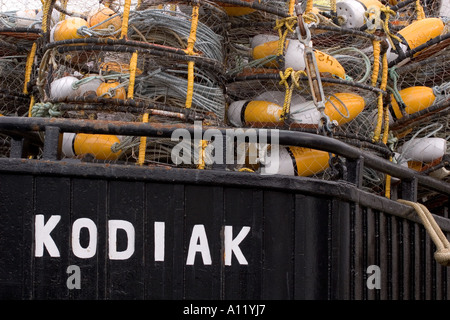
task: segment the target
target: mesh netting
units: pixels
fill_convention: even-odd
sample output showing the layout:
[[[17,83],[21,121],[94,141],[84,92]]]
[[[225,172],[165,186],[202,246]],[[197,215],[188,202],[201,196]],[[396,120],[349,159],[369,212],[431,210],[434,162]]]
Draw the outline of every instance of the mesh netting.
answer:
[[[297,16],[293,1],[205,1],[112,0],[96,1],[60,1],[1,3],[0,28],[1,113],[5,116],[46,117],[171,124],[184,123],[239,129],[264,128],[300,131],[329,136],[376,155],[442,179],[446,179],[450,66],[448,62],[450,37],[448,20],[450,13],[446,1],[376,0],[307,1],[303,3],[301,21]],[[65,133],[61,157],[121,163],[179,166],[209,169],[214,152],[210,141],[197,142],[184,141],[181,145],[192,161],[180,163],[173,150],[181,146],[178,139]],[[290,146],[260,145],[248,142],[244,144],[247,155],[238,155],[236,150],[228,169],[258,173],[286,174],[328,179],[340,179],[345,159],[322,151]],[[397,180],[365,168],[362,186],[368,191],[387,195]],[[305,58],[311,51],[321,78],[323,96],[311,87],[307,66],[312,66]],[[279,147],[278,159],[279,170],[274,172],[267,168],[274,147]],[[0,154],[7,157],[10,143],[6,137],[0,137]],[[42,148],[37,147],[31,157],[40,158]],[[253,149],[258,151],[254,160],[250,154]],[[310,38],[298,37],[308,31]],[[299,21],[306,24],[299,29]]]

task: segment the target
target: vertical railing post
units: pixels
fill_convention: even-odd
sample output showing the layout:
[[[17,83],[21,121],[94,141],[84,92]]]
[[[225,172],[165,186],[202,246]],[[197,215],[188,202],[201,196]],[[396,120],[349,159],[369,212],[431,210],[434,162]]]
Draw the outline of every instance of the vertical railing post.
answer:
[[[60,129],[59,127],[51,126],[46,126],[45,129],[45,140],[43,154],[43,159],[46,160],[59,160],[60,158],[59,150],[60,138]]]
[[[363,177],[364,159],[361,155],[359,158],[353,159],[347,158],[346,161],[346,165],[347,169],[345,174],[344,179],[349,182],[355,184],[356,187],[359,188],[362,186],[363,181]]]
[[[418,182],[416,177],[413,177],[409,179],[402,179],[401,184],[401,199],[406,200],[413,202],[417,202],[417,196]]]
[[[10,154],[10,158],[22,158],[23,154],[24,139],[22,137],[12,136],[11,135]]]

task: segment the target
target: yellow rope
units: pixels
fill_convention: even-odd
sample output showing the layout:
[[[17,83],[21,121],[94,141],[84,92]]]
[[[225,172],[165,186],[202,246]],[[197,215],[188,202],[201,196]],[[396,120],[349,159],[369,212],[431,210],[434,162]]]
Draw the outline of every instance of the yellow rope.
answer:
[[[305,14],[312,12],[313,8],[313,4],[314,0],[308,0],[306,6],[305,10]]]
[[[391,198],[391,185],[392,179],[390,175],[386,175],[385,182],[385,197],[389,199]],[[392,162],[392,157],[390,157],[389,160],[390,161]]]
[[[24,94],[28,94],[28,84],[31,78],[31,74],[34,60],[37,48],[37,44],[35,43],[33,43],[31,50],[28,54],[26,62],[25,76],[24,83],[23,92]]]
[[[374,142],[375,142],[379,141],[382,127],[383,115],[383,94],[381,91],[378,95],[378,99],[377,103],[378,107],[378,113],[377,124],[376,128],[374,132],[374,139],[373,137]],[[383,56],[382,61],[382,78],[380,86],[380,89],[384,91],[386,90],[388,75],[388,64],[387,55],[386,52]]]
[[[425,18],[425,13],[423,8],[421,4],[420,5],[420,0],[416,0],[416,12],[417,20],[420,20]]]
[[[130,10],[131,4],[131,0],[126,0],[125,2],[123,16],[122,21],[121,34],[120,38],[122,39],[122,38],[126,37],[128,31],[129,17]]]
[[[435,260],[440,264],[444,266],[450,266],[450,244],[445,235],[435,220],[433,216],[427,208],[422,204],[405,200],[399,199],[398,202],[405,204],[414,208],[416,211],[431,239],[435,244],[437,249],[434,254]]]
[[[196,36],[198,24],[199,16],[199,5],[195,5],[192,9],[191,22],[191,28],[189,37],[187,43],[187,47],[185,51],[188,55],[193,55],[195,54],[194,50],[194,46],[196,41]],[[188,61],[188,76],[187,91],[185,104],[185,108],[191,108],[192,104],[193,97],[194,81],[194,68],[195,64],[194,61]]]
[[[378,40],[374,40],[372,41],[373,49],[373,54],[374,58],[372,76],[371,80],[372,82],[372,86],[375,86],[377,81],[379,72],[380,52],[380,41]]]
[[[136,50],[135,53],[134,51],[130,60],[129,69],[130,74],[129,81],[127,96],[127,98],[132,99],[133,99],[134,93],[135,78],[137,66],[137,64],[138,54]]]
[[[60,0],[61,4],[63,9],[67,9],[67,4],[68,0]],[[60,13],[60,16],[59,21],[63,21],[66,17],[67,16],[63,13]]]
[[[187,43],[187,49],[185,50],[187,54],[191,55],[195,54],[193,49],[196,41],[196,36],[198,24],[199,16],[199,7],[200,6],[196,5],[192,7],[191,24],[190,34]]]
[[[383,94],[381,93],[379,93],[377,99],[377,123],[376,127],[374,131],[374,135],[373,140],[374,142],[378,142],[380,137],[382,125],[383,113]]]
[[[23,91],[24,94],[28,94],[28,84],[31,78],[31,74],[34,60],[37,48],[37,44],[33,43],[31,50],[28,54],[26,63],[25,76]],[[33,95],[31,95],[30,100],[30,102],[28,116],[31,117],[31,110],[34,104],[35,100]]]
[[[384,53],[382,61],[382,77],[380,87],[381,90],[385,91],[386,89],[388,77],[388,64],[387,53]]]
[[[383,142],[385,144],[387,144],[388,140],[389,130],[389,120],[388,105],[386,105],[384,111],[384,123]],[[389,199],[390,199],[391,189],[391,180],[392,180],[390,175],[386,175],[385,182],[385,197]],[[390,156],[389,161],[392,162],[392,156]]]
[[[133,99],[134,95],[135,76],[137,68],[138,52],[136,51],[132,54],[129,65],[129,70],[130,74],[129,81],[127,96],[128,99]],[[146,147],[147,141],[147,137],[143,136],[140,139],[138,162],[139,165],[143,165],[145,160]],[[148,123],[149,113],[144,113],[142,123]]]
[[[284,54],[284,50],[287,36],[290,33],[294,33],[295,29],[294,28],[297,22],[297,18],[294,16],[290,16],[292,17],[281,18],[283,19],[277,19],[276,22],[274,29],[278,31],[279,38],[278,43],[277,56],[281,56]]]
[[[146,146],[147,138],[146,136],[142,136],[140,139],[139,153],[138,158],[138,163],[139,165],[143,165],[145,160]],[[142,121],[144,123],[148,123],[149,114],[148,113],[144,113]]]
[[[33,105],[34,107],[35,99],[33,95],[32,95],[30,99],[29,109],[28,113],[28,117],[32,117],[32,113],[31,113]]]
[[[294,15],[294,11],[296,2],[296,0],[290,0],[289,3],[289,15],[292,16]]]
[[[50,6],[52,2],[52,0],[45,0],[45,2],[43,6],[43,10],[42,25],[42,29],[43,33],[46,33],[48,30],[48,24],[47,26],[48,17],[50,9]]]
[[[383,29],[385,33],[388,36],[387,39],[395,51],[396,47],[393,41],[392,42],[392,38],[398,41],[399,42],[401,42],[401,39],[390,31],[389,27],[389,23],[390,15],[396,15],[396,12],[389,8],[384,6],[383,5],[380,9],[381,12],[385,14],[385,19],[382,24]]]
[[[291,100],[294,87],[300,88],[299,78],[303,75],[307,76],[306,72],[302,70],[296,71],[292,68],[287,68],[284,72],[280,70],[279,74],[281,79],[279,83],[280,85],[284,85],[286,90],[282,113],[280,117],[283,121],[286,116],[290,111]],[[289,77],[292,80],[290,85],[288,81]]]
[[[188,74],[187,91],[186,95],[185,108],[189,109],[192,106],[194,86],[194,65],[195,65],[194,61],[189,61],[188,64]]]
[[[204,170],[205,168],[205,150],[208,144],[209,143],[205,140],[200,140],[199,160],[199,161],[197,169]]]

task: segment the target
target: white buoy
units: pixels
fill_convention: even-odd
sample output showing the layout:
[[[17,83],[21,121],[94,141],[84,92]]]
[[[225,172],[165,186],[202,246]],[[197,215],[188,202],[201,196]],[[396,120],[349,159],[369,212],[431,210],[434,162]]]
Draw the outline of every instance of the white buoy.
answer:
[[[442,138],[432,137],[430,138],[423,138],[413,139],[403,144],[398,150],[402,154],[402,158],[409,160],[423,162],[431,162],[444,156],[447,147],[446,143],[447,141]]]

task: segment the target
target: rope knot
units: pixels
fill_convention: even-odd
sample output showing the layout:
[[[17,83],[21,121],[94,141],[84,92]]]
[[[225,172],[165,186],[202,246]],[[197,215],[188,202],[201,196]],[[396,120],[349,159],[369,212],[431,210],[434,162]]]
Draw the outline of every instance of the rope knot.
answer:
[[[49,102],[45,103],[38,103],[34,104],[31,110],[31,116],[34,117],[56,117],[61,116],[62,113],[58,110],[58,104],[53,104]]]
[[[294,27],[297,22],[297,18],[294,16],[290,16],[292,17],[288,17],[281,19],[277,19],[276,22],[274,29],[278,31],[279,38],[278,43],[277,56],[283,56],[285,44],[288,33],[293,33],[295,32]]]
[[[450,249],[448,248],[442,248],[435,251],[434,256],[435,260],[440,264],[444,266],[450,266]]]
[[[294,87],[300,88],[299,80],[301,75],[307,75],[305,71],[301,70],[296,71],[292,68],[287,68],[284,72],[282,71],[278,72],[281,79],[279,83],[280,85],[284,85],[286,90],[284,103],[283,106],[283,110],[281,115],[281,119],[286,119],[287,114],[289,114],[290,110],[291,100]],[[289,83],[288,79],[291,79],[291,84]]]
[[[277,30],[280,36],[280,38],[285,30],[281,30],[284,28],[289,32],[295,32],[294,27],[295,26],[297,22],[297,18],[295,16],[292,16],[284,18],[280,19],[277,19],[275,25],[274,29]]]

